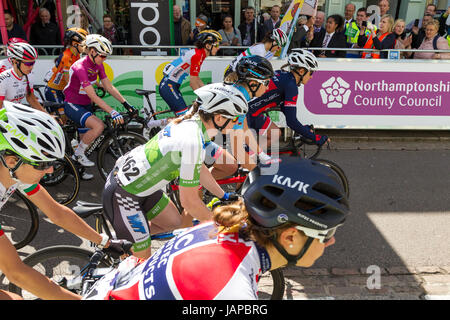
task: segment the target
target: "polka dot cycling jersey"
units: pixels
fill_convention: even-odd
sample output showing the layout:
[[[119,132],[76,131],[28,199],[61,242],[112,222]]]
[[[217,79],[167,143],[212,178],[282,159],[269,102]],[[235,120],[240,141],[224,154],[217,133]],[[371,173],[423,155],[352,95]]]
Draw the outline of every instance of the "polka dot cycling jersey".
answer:
[[[133,258],[120,264],[118,270],[113,271],[97,282],[83,299],[171,300],[258,300],[258,282],[262,274],[270,269],[270,259],[266,250],[258,246],[255,242],[242,239],[239,235],[237,228],[218,233],[213,222],[198,225],[188,230],[167,242],[147,260],[142,262]]]
[[[194,48],[186,52],[181,56],[173,61],[165,67],[163,72],[166,77],[170,80],[175,82],[181,84],[185,78],[189,75],[194,76],[198,76],[200,71],[201,66],[206,57],[205,49]]]

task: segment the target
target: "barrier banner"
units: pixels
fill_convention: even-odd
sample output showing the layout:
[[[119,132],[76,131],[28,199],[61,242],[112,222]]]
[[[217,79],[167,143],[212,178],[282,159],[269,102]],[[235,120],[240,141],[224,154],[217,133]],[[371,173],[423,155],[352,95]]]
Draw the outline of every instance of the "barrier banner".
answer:
[[[133,45],[154,46],[163,45],[173,45],[173,31],[171,27],[173,24],[173,0],[130,0],[130,16],[135,17],[130,21],[131,43]],[[133,51],[134,54],[149,55],[171,55],[170,49],[139,50],[135,49]]]

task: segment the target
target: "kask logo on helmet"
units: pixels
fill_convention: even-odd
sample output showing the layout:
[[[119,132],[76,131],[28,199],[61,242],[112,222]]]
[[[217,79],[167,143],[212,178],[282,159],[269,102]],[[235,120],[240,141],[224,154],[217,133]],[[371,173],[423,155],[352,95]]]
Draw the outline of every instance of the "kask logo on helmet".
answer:
[[[16,138],[17,138],[21,141],[25,143],[26,137],[24,134],[20,133],[18,133],[16,128],[13,128],[11,125],[7,124],[4,128],[12,135]]]
[[[307,190],[309,186],[310,185],[298,180],[293,180],[289,177],[274,175],[272,182],[283,186],[286,186],[293,189],[298,187],[298,191],[302,192],[306,194],[309,192]]]

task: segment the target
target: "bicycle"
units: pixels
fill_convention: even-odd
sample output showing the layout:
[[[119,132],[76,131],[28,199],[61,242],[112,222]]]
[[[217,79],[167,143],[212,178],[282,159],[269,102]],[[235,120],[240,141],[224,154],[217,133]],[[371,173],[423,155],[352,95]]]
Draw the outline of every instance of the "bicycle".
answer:
[[[100,233],[105,232],[109,237],[113,238],[115,235],[112,227],[108,220],[103,213],[103,205],[96,203],[92,203],[81,201],[77,201],[77,205],[73,209],[79,216],[85,219],[93,215],[95,218],[95,225],[96,231]],[[284,294],[285,288],[285,283],[283,274],[281,269],[278,269],[270,271],[273,281],[273,289],[271,293],[271,300],[281,300]],[[151,235],[151,240],[168,240],[180,234],[189,228],[185,228],[181,229],[178,229],[168,232]]]
[[[19,191],[15,191],[5,204],[0,213],[0,223],[5,233],[13,244],[16,249],[21,249],[33,240],[38,230],[39,224],[39,216],[36,208],[33,203],[29,200]]]

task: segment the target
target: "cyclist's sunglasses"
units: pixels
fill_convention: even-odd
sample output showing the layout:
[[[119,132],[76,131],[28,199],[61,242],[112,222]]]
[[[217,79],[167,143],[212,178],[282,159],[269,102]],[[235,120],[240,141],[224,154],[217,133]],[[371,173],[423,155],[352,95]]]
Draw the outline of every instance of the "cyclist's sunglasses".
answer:
[[[256,81],[257,82],[267,87],[269,85],[270,79],[267,79],[263,80],[259,79],[249,78],[248,80]]]
[[[48,170],[49,168],[54,166],[57,162],[57,161],[39,162],[33,162],[22,159],[22,162],[29,165],[33,166],[34,169],[41,171]]]
[[[333,228],[325,230],[316,230],[300,226],[295,226],[295,228],[305,233],[306,236],[312,237],[318,239],[321,243],[325,243],[329,241],[335,234],[336,231],[338,227],[342,225],[342,224],[339,225]]]
[[[31,61],[33,62],[23,62],[24,65],[30,67],[34,65],[35,63],[35,61]]]

